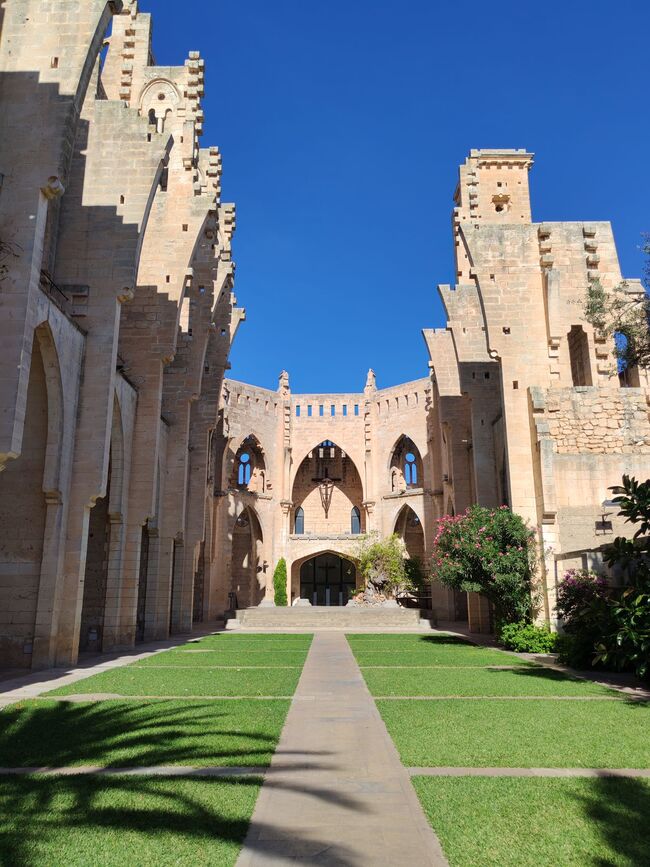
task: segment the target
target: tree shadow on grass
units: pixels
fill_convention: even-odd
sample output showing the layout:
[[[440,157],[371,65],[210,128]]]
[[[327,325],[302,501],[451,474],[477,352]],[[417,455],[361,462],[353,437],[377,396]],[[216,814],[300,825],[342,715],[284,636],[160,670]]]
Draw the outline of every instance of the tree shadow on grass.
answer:
[[[254,777],[191,780],[183,778],[104,777],[85,775],[70,777],[0,777],[0,863],[8,865],[86,865],[159,864],[190,865],[201,863],[233,865],[247,833],[261,779]],[[265,850],[269,841],[282,840],[282,831],[256,822],[255,833],[247,843],[248,848]],[[303,838],[298,828],[286,844],[291,853],[299,849],[316,852],[332,848],[331,841]],[[337,863],[353,865],[357,862],[352,854],[339,846]]]
[[[213,702],[133,702],[105,701],[86,704],[62,702],[30,702],[8,708],[0,714],[0,765],[6,768],[67,767],[81,764],[114,768],[114,775],[86,774],[66,776],[22,775],[0,776],[0,865],[82,865],[233,864],[247,829],[262,778],[251,775],[233,777],[151,776],[121,776],[119,768],[161,765],[244,767],[267,767],[274,753],[289,702],[239,702],[224,709]],[[283,750],[282,779],[269,776],[265,784],[278,793],[282,790],[331,804],[354,813],[362,824],[365,807],[359,799],[331,788],[304,785],[304,777],[291,778],[291,773],[322,768],[329,751]],[[291,823],[291,832],[256,821],[248,848],[264,850],[270,845],[282,852],[316,857],[319,852],[335,853],[339,864],[358,865],[355,854],[329,840],[304,835]]]
[[[532,665],[528,666],[519,666],[507,669],[507,673],[525,677],[541,679],[549,682],[581,684],[590,687],[595,686],[600,688],[592,694],[601,694],[606,696],[617,697],[632,704],[641,705],[645,703],[650,705],[650,701],[645,696],[641,695],[637,698],[629,693],[624,693],[605,683],[591,679],[539,665]],[[496,667],[486,666],[493,674],[502,674],[503,670]]]
[[[58,701],[27,702],[11,706],[0,713],[0,767],[58,767],[81,764],[118,766],[185,765],[269,765],[285,719],[288,702],[229,703],[225,708],[215,702],[185,701],[181,704],[173,701],[126,702],[109,700],[85,703]]]
[[[586,795],[576,794],[576,798],[581,804],[587,817],[597,828],[602,838],[617,855],[616,864],[643,865],[650,865],[650,837],[647,832],[650,825],[650,781],[630,778],[619,778],[604,777],[589,781]],[[613,860],[598,858],[593,861],[593,867],[612,867]]]

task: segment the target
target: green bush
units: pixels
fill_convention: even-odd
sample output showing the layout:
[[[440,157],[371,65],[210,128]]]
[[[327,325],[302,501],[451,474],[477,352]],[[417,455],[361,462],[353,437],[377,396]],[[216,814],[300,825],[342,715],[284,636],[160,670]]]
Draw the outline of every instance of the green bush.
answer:
[[[641,592],[635,587],[629,587],[613,595],[610,601],[607,622],[600,640],[596,641],[594,664],[601,664],[608,668],[623,671],[633,670],[640,678],[650,679],[650,592]]]
[[[619,671],[632,671],[642,678],[650,680],[650,479],[640,483],[634,477],[623,476],[622,485],[610,488],[615,494],[614,503],[619,506],[619,515],[638,527],[633,538],[618,537],[604,551],[604,559],[609,566],[615,566],[626,578],[628,585],[622,588],[608,588],[605,583],[583,569],[568,573],[559,589],[557,611],[562,618],[566,636],[561,645],[561,660],[575,667],[599,667]]]
[[[507,624],[501,630],[499,638],[506,649],[516,652],[525,653],[537,653],[541,654],[555,652],[557,643],[557,634],[551,632],[547,627],[534,625],[523,621]]]
[[[536,563],[534,533],[526,525],[523,519],[505,506],[498,509],[489,509],[475,505],[459,516],[446,516],[440,519],[434,541],[433,562],[433,575],[455,590],[482,593],[494,607],[497,625],[531,620],[537,599],[533,580]]]
[[[596,643],[607,630],[609,619],[609,589],[605,578],[590,570],[580,569],[571,569],[566,572],[558,587],[556,611],[562,622],[564,634],[558,648],[560,662],[582,670],[593,667]]]
[[[274,572],[273,580],[274,586],[274,597],[275,605],[279,607],[283,607],[288,605],[287,593],[286,589],[287,583],[287,570],[286,561],[283,557],[279,561]]]

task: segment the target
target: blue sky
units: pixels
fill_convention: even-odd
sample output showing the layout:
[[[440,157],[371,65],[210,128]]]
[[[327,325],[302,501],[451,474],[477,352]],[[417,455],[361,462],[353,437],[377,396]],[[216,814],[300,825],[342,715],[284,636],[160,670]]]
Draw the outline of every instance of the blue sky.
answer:
[[[427,356],[420,330],[445,324],[435,285],[453,280],[450,214],[458,166],[472,147],[525,147],[537,154],[531,181],[534,220],[612,220],[625,276],[641,275],[640,233],[650,230],[649,116],[647,60],[650,6],[645,0],[525,3],[520,0],[445,2],[433,0],[330,0],[329,4],[312,0],[182,0],[141,0],[141,10],[155,12],[154,49],[159,64],[182,64],[189,50],[199,50],[206,61],[205,146],[219,144],[224,158],[223,200],[237,202],[237,299],[249,312],[232,352],[232,377],[275,389],[281,368],[288,369],[294,392],[361,391],[368,366],[376,370],[380,388],[427,375]]]

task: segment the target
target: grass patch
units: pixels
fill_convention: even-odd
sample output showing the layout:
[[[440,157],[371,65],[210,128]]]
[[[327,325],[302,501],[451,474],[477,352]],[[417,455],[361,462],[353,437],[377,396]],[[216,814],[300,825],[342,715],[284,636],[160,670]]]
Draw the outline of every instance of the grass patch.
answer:
[[[462,666],[513,665],[527,667],[533,664],[512,654],[486,648],[480,648],[453,637],[439,636],[346,636],[359,665],[439,665]]]
[[[123,766],[179,765],[198,766],[268,766],[278,741],[289,707],[289,701],[186,701],[180,702],[167,701],[135,702],[108,701],[81,703],[34,701],[17,704],[0,711],[0,767],[53,767],[86,765]]]
[[[421,650],[433,647],[477,647],[472,642],[455,635],[448,635],[444,632],[428,633],[421,635],[414,635],[385,632],[381,633],[360,633],[348,632],[345,636],[352,648],[363,647],[370,649],[376,646],[377,650],[383,647],[391,648],[398,646],[409,647],[413,649],[417,648]]]
[[[207,864],[230,867],[236,862],[261,783],[261,778],[204,780],[119,777],[45,777],[11,778],[0,778],[0,864],[88,867],[91,863],[107,867],[148,867],[152,865]]]
[[[377,705],[405,766],[540,767],[650,768],[650,704],[627,701],[590,701],[516,700],[498,699],[413,701],[377,700]]]
[[[428,651],[417,650],[413,651],[405,649],[368,651],[364,650],[357,650],[354,654],[359,666],[439,666],[462,667],[501,666],[534,667],[535,663],[507,654],[494,651],[470,648],[433,648]]]
[[[227,649],[231,651],[240,650],[302,650],[306,652],[312,643],[313,635],[309,634],[301,635],[294,635],[280,634],[276,635],[258,634],[249,634],[243,635],[228,633],[220,633],[213,635],[207,636],[195,641],[190,642],[186,647],[209,647],[213,649]]]
[[[362,672],[370,692],[376,696],[578,696],[600,695],[620,696],[621,694],[600,685],[569,677],[560,672],[540,667],[512,671],[493,669],[422,669],[418,670],[400,669],[381,669],[363,668]]]
[[[179,650],[173,650],[151,656],[137,663],[138,667],[178,666],[191,668],[210,667],[231,667],[236,668],[242,666],[262,667],[273,666],[293,666],[302,667],[306,658],[306,652],[300,651],[240,651],[201,649],[190,648]]]
[[[135,665],[103,672],[45,694],[58,696],[98,693],[125,696],[166,696],[173,697],[196,696],[293,696],[301,673],[301,666],[290,669],[250,670],[234,669],[158,669]]]
[[[413,783],[429,820],[439,837],[451,867],[608,867],[633,867],[650,863],[650,840],[642,828],[647,828],[650,817],[650,781],[637,779],[571,779],[435,778],[415,777]]]

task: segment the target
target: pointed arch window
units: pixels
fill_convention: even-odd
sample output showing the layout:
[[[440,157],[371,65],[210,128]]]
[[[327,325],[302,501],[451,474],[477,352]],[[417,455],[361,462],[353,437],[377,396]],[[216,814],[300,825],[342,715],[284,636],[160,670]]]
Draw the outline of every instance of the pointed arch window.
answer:
[[[251,477],[251,462],[250,453],[244,452],[239,456],[238,479],[238,484],[241,486],[246,486],[250,483]]]
[[[304,535],[305,530],[304,517],[304,511],[302,507],[298,507],[295,512],[294,523],[294,533],[297,535]]]
[[[354,507],[351,512],[351,535],[359,535],[361,532],[361,515],[360,511],[358,507]]]
[[[418,483],[418,478],[417,457],[411,452],[407,452],[404,461],[404,476],[407,487],[415,487]]]

